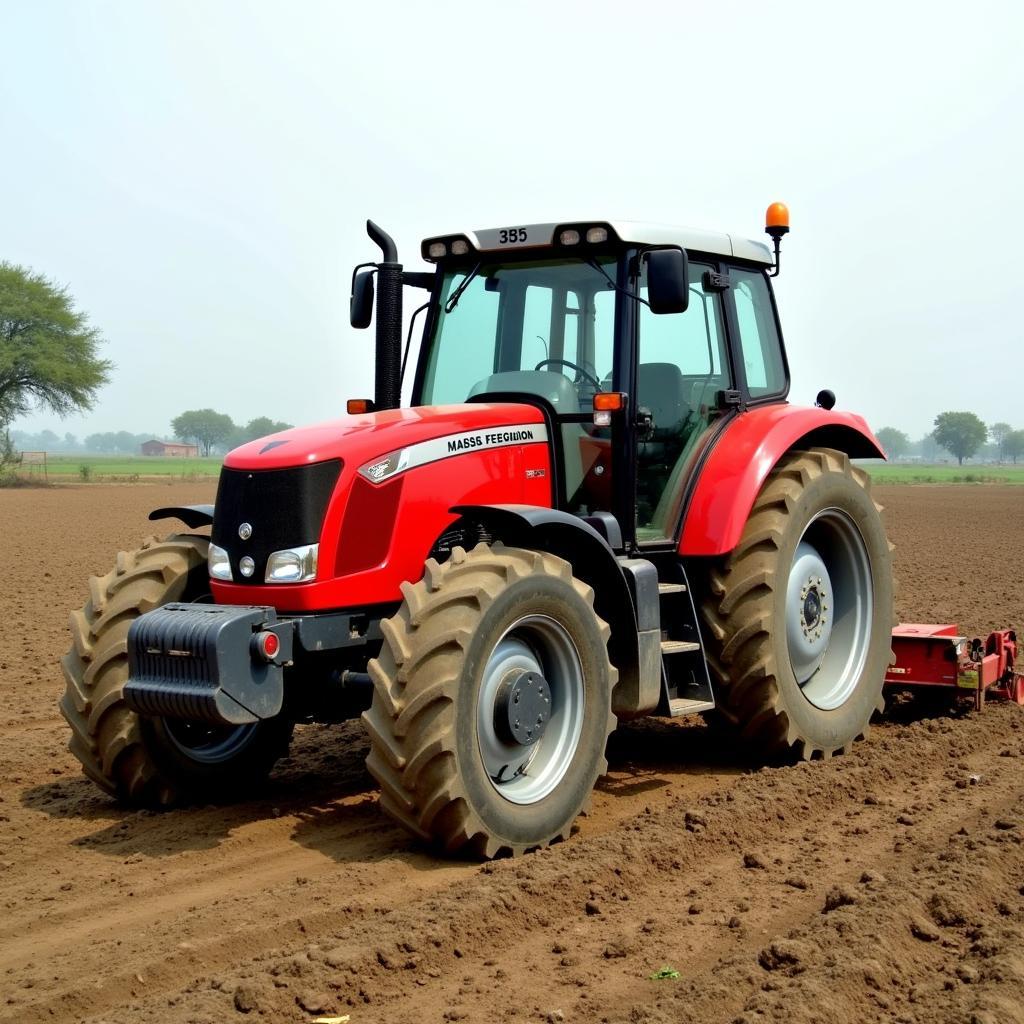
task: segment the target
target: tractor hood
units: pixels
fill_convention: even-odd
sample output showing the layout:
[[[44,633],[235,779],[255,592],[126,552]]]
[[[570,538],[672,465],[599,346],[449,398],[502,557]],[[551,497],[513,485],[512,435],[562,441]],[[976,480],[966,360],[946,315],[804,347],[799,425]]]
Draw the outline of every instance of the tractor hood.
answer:
[[[266,604],[287,612],[358,608],[401,600],[401,582],[420,578],[429,555],[458,515],[450,510],[461,504],[523,504],[549,506],[552,491],[547,427],[540,409],[526,404],[483,403],[391,410],[345,417],[322,425],[285,431],[244,445],[228,454],[221,475],[212,527],[212,541],[227,562],[231,573],[210,579],[216,602],[231,604]],[[281,583],[268,579],[271,557],[284,553],[295,559],[309,558],[312,545],[316,546],[315,578]]]
[[[509,443],[545,440],[543,416],[537,407],[510,403],[474,403],[455,405],[398,409],[360,415],[349,415],[327,423],[284,431],[248,443],[230,452],[223,463],[228,468],[248,470],[282,469],[340,458],[349,470],[356,470],[391,453],[418,446],[421,460],[435,450],[438,458],[465,450],[498,447]],[[519,438],[487,433],[487,427],[540,427],[536,436]],[[423,442],[445,440],[444,446],[429,446]]]

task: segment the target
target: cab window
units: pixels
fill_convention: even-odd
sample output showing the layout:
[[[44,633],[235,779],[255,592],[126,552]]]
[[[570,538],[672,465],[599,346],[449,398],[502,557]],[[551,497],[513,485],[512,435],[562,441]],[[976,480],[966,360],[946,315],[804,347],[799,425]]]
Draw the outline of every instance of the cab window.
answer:
[[[762,272],[734,268],[729,271],[732,282],[731,292],[735,306],[743,361],[748,390],[752,398],[780,395],[786,391],[786,374],[781,352],[781,347],[767,282]]]

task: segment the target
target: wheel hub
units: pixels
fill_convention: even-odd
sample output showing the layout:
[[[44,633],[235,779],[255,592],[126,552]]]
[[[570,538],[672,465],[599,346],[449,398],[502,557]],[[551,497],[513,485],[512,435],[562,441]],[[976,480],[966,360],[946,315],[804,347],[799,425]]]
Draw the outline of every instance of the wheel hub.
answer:
[[[840,509],[828,508],[818,513],[805,528],[792,562],[787,583],[785,611],[787,647],[794,676],[806,699],[821,710],[832,710],[842,706],[855,690],[868,654],[872,621],[872,590],[870,561],[864,540],[854,521]]]
[[[539,672],[519,670],[508,674],[500,685],[495,702],[495,731],[507,742],[527,746],[540,740],[550,719],[551,705],[551,693],[547,682]]]
[[[797,681],[803,685],[817,671],[829,647],[832,625],[832,617],[829,606],[832,586],[827,567],[818,550],[806,541],[802,541],[798,547],[790,575],[787,599],[787,637],[791,661]]]
[[[564,777],[575,755],[583,724],[585,693],[581,660],[572,637],[560,623],[547,615],[526,615],[512,623],[494,647],[482,670],[476,710],[477,739],[483,766],[495,790],[509,802],[524,805],[537,803],[550,794]]]
[[[805,633],[815,629],[820,621],[822,610],[823,600],[817,589],[816,585],[813,585],[805,592],[802,617]]]

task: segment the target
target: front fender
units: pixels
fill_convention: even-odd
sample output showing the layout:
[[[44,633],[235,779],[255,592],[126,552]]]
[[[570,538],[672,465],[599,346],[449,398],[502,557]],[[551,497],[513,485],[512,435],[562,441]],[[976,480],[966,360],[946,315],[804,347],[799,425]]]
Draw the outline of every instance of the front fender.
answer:
[[[156,509],[150,512],[148,518],[152,521],[168,518],[176,518],[182,521],[191,529],[196,529],[206,526],[212,525],[214,513],[214,505],[208,504],[199,504],[187,506],[169,506]]]
[[[787,451],[815,447],[827,447],[842,451],[854,458],[886,458],[885,453],[863,418],[858,415],[815,407],[809,408],[778,404],[752,409],[736,417],[714,446],[700,474],[687,510],[679,545],[680,554],[687,556],[716,556],[728,553],[738,544],[757,495],[771,471]]]
[[[636,614],[629,586],[613,550],[605,539],[589,524],[578,517],[560,510],[537,506],[510,505],[464,505],[452,507],[451,512],[481,523],[506,545],[549,552],[569,561],[575,576],[593,588],[595,612],[610,626],[609,657],[620,673],[616,692],[636,705],[636,698],[628,696],[640,693],[640,661]]]

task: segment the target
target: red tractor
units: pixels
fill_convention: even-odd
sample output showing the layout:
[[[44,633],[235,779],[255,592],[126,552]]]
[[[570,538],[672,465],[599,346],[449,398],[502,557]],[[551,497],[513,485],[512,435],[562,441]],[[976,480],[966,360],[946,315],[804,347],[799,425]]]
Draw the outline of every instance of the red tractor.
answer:
[[[862,735],[883,698],[893,607],[890,547],[866,477],[849,459],[884,456],[863,418],[834,410],[830,391],[811,408],[788,405],[789,374],[772,287],[787,211],[775,203],[767,221],[775,246],[717,233],[605,220],[518,226],[428,238],[421,247],[433,273],[404,271],[389,235],[367,224],[384,258],[353,271],[351,323],[365,328],[376,314],[376,398],[349,402],[347,417],[247,443],[224,459],[215,505],[156,509],[150,519],[178,518],[191,530],[119,555],[114,570],[90,582],[90,600],[70,617],[74,644],[63,662],[72,750],[94,782],[127,803],[153,805],[231,796],[261,781],[287,748],[294,722],[334,722],[361,715],[371,740],[368,764],[388,813],[420,837],[485,856],[521,852],[567,836],[606,766],[605,742],[619,720],[713,712],[764,756],[831,757]],[[429,293],[408,408],[401,408],[403,289]]]

